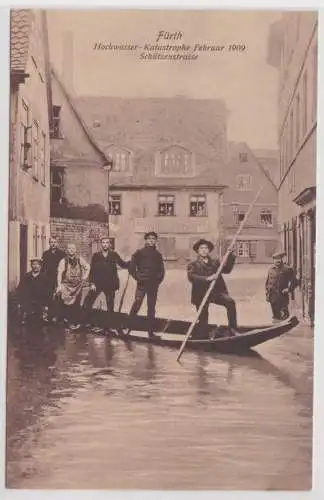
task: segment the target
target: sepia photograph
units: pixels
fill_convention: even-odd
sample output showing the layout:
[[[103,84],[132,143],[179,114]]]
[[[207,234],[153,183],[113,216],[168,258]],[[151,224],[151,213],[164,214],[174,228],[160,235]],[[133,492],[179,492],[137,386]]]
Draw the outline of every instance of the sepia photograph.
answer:
[[[10,75],[7,296],[6,368],[5,487],[10,490],[309,491],[313,486],[313,394],[316,256],[316,173],[318,41],[318,12],[314,10],[208,10],[36,9],[10,10]]]

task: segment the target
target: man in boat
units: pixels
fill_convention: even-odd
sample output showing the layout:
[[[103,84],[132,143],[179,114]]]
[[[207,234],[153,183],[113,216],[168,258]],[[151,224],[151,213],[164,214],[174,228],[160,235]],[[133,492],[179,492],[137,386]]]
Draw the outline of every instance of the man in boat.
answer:
[[[21,279],[17,289],[18,310],[21,314],[21,319],[23,324],[33,317],[39,320],[43,319],[44,309],[47,302],[47,285],[44,276],[41,271],[42,261],[40,258],[33,258],[30,260],[31,270]]]
[[[130,262],[127,262],[122,259],[117,252],[112,249],[112,240],[108,237],[103,237],[101,240],[101,251],[94,254],[92,258],[89,277],[90,289],[83,306],[86,311],[90,310],[99,294],[103,292],[106,298],[107,310],[109,313],[114,311],[115,292],[119,289],[120,284],[118,275],[117,266],[125,269],[129,268]]]
[[[76,244],[67,244],[67,255],[60,262],[58,268],[56,293],[60,298],[63,304],[65,311],[64,311],[70,322],[70,329],[78,329],[80,326],[78,319],[79,310],[82,297],[82,289],[89,276],[90,266],[83,258],[77,255]]]
[[[65,252],[58,248],[58,243],[57,238],[52,234],[49,240],[49,249],[44,252],[42,258],[43,263],[42,268],[42,272],[44,275],[47,284],[48,296],[48,301],[47,305],[48,313],[48,317],[54,322],[56,322],[58,314],[58,302],[55,293],[57,285],[57,279],[58,267],[59,263],[65,256]]]
[[[289,294],[293,295],[295,289],[297,285],[297,282],[294,270],[283,262],[283,258],[287,254],[279,251],[272,256],[274,262],[269,270],[265,285],[266,291],[266,299],[270,304],[272,310],[273,320],[274,322],[281,321],[289,317]]]
[[[211,283],[215,278],[220,265],[219,259],[211,258],[210,253],[214,250],[214,245],[209,240],[201,239],[194,244],[193,249],[197,254],[196,260],[188,264],[187,270],[188,278],[192,285],[191,302],[198,310],[203,299]],[[225,282],[221,274],[228,274],[232,271],[236,257],[234,253],[230,251],[227,261],[224,266],[219,277],[217,279],[199,318],[199,334],[204,335],[204,331],[208,325],[208,311],[210,303],[224,306],[227,311],[229,330],[229,335],[233,336],[237,334],[237,317],[235,301],[229,296]]]
[[[129,268],[129,273],[137,282],[135,297],[130,313],[130,321],[137,314],[141,307],[145,294],[147,297],[147,305],[148,331],[149,337],[154,337],[154,331],[155,309],[159,287],[163,280],[165,275],[165,271],[163,257],[156,247],[158,236],[156,232],[152,231],[146,233],[144,237],[145,241],[145,247],[138,250],[133,254]]]

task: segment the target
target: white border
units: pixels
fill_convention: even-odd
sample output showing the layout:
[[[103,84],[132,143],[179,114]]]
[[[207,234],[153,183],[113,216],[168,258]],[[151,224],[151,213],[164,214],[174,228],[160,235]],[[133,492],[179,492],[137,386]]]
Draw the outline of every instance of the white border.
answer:
[[[48,500],[46,499],[75,500],[91,499],[95,500],[118,499],[150,500],[163,498],[174,499],[192,498],[221,499],[263,500],[290,499],[297,500],[304,499],[324,499],[324,458],[323,454],[324,434],[324,399],[323,394],[324,366],[324,315],[320,313],[324,303],[324,269],[324,261],[320,257],[322,248],[324,249],[323,213],[324,193],[324,170],[321,166],[324,162],[324,141],[319,139],[324,136],[324,91],[319,92],[317,179],[317,219],[318,223],[317,244],[317,264],[315,350],[315,378],[313,471],[314,487],[311,492],[238,492],[234,491],[224,492],[161,492],[141,491],[135,492],[113,491],[62,491],[4,490],[4,454],[5,404],[6,350],[6,306],[7,284],[7,241],[8,225],[7,221],[8,171],[9,113],[9,8],[2,6],[0,12],[0,40],[1,84],[0,101],[1,131],[0,142],[2,179],[0,185],[1,208],[0,212],[1,242],[1,257],[2,271],[0,275],[1,323],[0,348],[1,384],[1,424],[2,422],[0,467],[1,475],[0,498],[11,500],[30,499]],[[107,2],[103,0],[96,0],[96,7],[106,8],[197,9],[209,8],[270,10],[279,9],[303,10],[320,9],[319,32],[319,76],[318,89],[324,89],[324,41],[321,35],[324,19],[323,0],[316,4],[303,1],[287,1],[273,0],[267,4],[258,1],[248,3],[243,0],[238,0],[234,3],[229,3],[223,0],[213,0],[196,2],[188,0],[184,3],[165,0],[157,2],[151,1],[130,1]],[[47,8],[51,7],[70,8],[95,8],[87,1],[70,1],[68,6],[64,3],[51,0],[29,3],[23,0],[11,7]]]

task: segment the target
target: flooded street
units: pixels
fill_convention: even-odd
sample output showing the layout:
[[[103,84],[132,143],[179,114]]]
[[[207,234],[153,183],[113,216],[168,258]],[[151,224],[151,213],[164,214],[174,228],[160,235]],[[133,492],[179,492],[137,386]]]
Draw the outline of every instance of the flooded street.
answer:
[[[309,327],[299,326],[287,335],[264,344],[253,357],[243,357],[185,352],[180,365],[176,361],[177,350],[155,346],[127,344],[118,339],[98,337],[85,331],[69,332],[55,326],[41,331],[9,331],[8,347],[7,446],[7,488],[138,489],[310,489],[311,483],[313,332]],[[238,302],[239,321],[244,324],[245,314],[250,319],[254,307],[255,323],[270,322],[269,306],[264,302],[264,268],[258,267],[246,283],[243,267],[227,280],[230,292]],[[194,315],[184,290],[184,309],[176,312],[170,305],[170,293],[178,295],[178,271],[169,271],[168,281],[162,290],[158,314],[192,319]],[[223,311],[215,307],[210,320],[224,318]],[[131,288],[126,303],[126,311],[132,294]]]

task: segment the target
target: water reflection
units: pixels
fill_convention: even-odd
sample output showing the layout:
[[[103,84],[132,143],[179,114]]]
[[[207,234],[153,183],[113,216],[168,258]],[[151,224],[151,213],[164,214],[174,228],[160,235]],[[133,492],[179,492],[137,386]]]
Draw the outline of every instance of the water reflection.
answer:
[[[227,487],[264,487],[263,483],[270,473],[277,474],[279,454],[283,466],[300,453],[301,468],[306,458],[299,448],[299,438],[304,440],[311,434],[307,425],[309,414],[303,413],[293,377],[257,354],[246,357],[187,352],[181,366],[176,360],[176,350],[147,344],[135,344],[116,338],[92,335],[85,331],[71,333],[63,328],[34,329],[17,332],[12,328],[8,341],[8,394],[7,403],[8,484],[17,487],[84,487],[85,476],[90,478],[86,487],[100,488]]]

